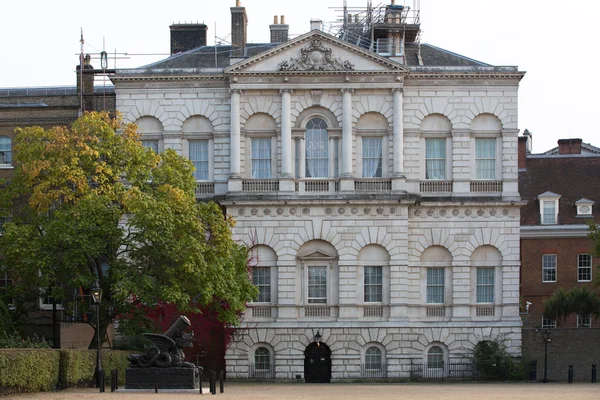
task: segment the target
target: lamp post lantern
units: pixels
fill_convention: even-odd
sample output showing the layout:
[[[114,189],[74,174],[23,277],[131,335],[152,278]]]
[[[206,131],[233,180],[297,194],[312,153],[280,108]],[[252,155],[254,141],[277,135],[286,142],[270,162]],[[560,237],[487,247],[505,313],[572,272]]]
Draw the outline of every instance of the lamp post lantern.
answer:
[[[317,330],[317,332],[314,336],[314,340],[317,345],[317,347],[321,347],[320,346],[322,335],[321,335],[319,330]]]
[[[550,335],[550,331],[549,329],[545,329],[542,331],[542,335],[544,340],[545,353],[544,354],[544,374],[543,383],[547,383],[548,382],[547,377],[547,371],[548,363],[547,365],[548,353],[548,343],[551,342]]]
[[[101,347],[100,338],[100,308],[102,296],[102,288],[99,286],[98,281],[95,281],[90,290],[93,299],[96,305],[96,314],[97,318],[96,331],[97,349],[96,366],[96,380],[97,386],[100,390],[102,386],[101,378],[102,379],[101,372],[102,374],[102,369],[100,355],[100,345]]]

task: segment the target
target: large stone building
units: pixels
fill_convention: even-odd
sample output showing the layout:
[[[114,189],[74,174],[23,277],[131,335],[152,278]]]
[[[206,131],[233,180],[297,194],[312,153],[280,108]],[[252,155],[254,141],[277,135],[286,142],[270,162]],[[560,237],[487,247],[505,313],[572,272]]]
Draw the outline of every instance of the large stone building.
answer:
[[[128,122],[137,122],[145,145],[159,150],[171,147],[195,163],[199,199],[218,200],[237,221],[234,236],[252,248],[253,279],[261,294],[248,308],[241,328],[226,354],[228,377],[260,377],[316,381],[373,376],[395,378],[428,371],[446,375],[450,361],[465,357],[480,340],[503,340],[511,354],[520,354],[521,341],[519,307],[519,207],[517,151],[518,121],[518,85],[524,74],[515,67],[495,67],[418,41],[419,13],[392,4],[381,8],[372,21],[372,36],[362,38],[358,18],[348,18],[342,30],[333,36],[321,30],[321,21],[311,21],[311,31],[288,41],[286,24],[271,24],[271,38],[282,43],[246,44],[246,9],[238,5],[232,8],[232,46],[186,48],[162,61],[137,69],[121,70],[113,77],[118,107]]]

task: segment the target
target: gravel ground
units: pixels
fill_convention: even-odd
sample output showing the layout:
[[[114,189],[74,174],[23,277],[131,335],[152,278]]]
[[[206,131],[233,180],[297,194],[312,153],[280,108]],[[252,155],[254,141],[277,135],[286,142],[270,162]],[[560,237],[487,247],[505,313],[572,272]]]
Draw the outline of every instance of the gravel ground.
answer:
[[[242,383],[235,382],[226,384],[224,394],[217,393],[215,400],[238,399],[292,399],[355,400],[369,398],[378,399],[443,400],[485,400],[508,399],[555,400],[578,399],[576,400],[598,399],[600,395],[600,384],[588,384],[584,383],[572,384],[539,383],[519,384],[508,383],[504,384],[457,383],[451,384],[307,384],[255,383]],[[127,400],[150,399],[173,399],[198,398],[198,392],[160,392],[156,394],[152,391],[121,391],[114,393],[108,392],[101,394],[94,389],[71,389],[59,392],[26,394],[5,397],[2,399],[31,400],[57,400],[102,399]],[[207,385],[204,396],[209,396]]]

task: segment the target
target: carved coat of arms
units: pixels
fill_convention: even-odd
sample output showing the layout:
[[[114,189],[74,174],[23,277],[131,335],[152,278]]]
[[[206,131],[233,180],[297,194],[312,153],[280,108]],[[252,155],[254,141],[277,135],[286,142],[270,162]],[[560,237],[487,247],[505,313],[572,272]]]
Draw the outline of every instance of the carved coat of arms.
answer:
[[[354,70],[354,65],[347,60],[343,61],[341,59],[333,57],[331,48],[325,47],[319,38],[314,38],[309,46],[301,49],[301,58],[290,58],[290,60],[281,62],[278,66],[278,71],[350,71]]]

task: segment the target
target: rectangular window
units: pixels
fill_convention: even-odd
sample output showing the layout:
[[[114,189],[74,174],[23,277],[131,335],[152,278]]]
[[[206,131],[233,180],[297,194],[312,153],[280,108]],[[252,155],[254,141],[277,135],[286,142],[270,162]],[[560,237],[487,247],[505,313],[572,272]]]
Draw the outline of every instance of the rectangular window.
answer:
[[[552,329],[556,328],[556,320],[548,318],[544,318],[542,315],[542,329]]]
[[[327,178],[329,175],[329,140],[327,130],[323,129],[307,129],[305,136],[305,148],[306,166],[305,176],[308,178]]]
[[[556,201],[542,201],[542,224],[556,224]]]
[[[158,153],[158,141],[156,140],[142,140],[142,143],[143,147],[148,148],[152,150],[156,153]]]
[[[0,209],[0,228],[1,230],[4,225],[4,224],[10,221],[12,217],[12,213],[10,210],[4,209]]]
[[[477,268],[477,275],[476,298],[476,303],[494,303],[494,268]]]
[[[440,304],[444,303],[444,284],[445,286],[444,268],[427,268],[427,290],[426,288],[427,303],[436,303]]]
[[[209,180],[209,174],[208,147],[209,141],[207,140],[189,140],[189,158],[192,162],[196,170],[195,175],[196,180]]]
[[[426,161],[426,179],[437,179],[441,180],[446,179],[446,139],[426,139],[426,153],[425,157]]]
[[[40,308],[43,309],[52,309],[53,307],[54,298],[50,295],[50,290],[49,288],[47,289],[41,289],[40,292]],[[58,309],[62,309],[62,303],[59,301],[57,301],[56,306]]]
[[[577,327],[580,328],[591,328],[591,320],[590,315],[586,315],[580,316],[578,313],[577,318]]]
[[[366,178],[382,177],[382,137],[362,137],[362,176]]]
[[[8,137],[4,136],[0,136],[0,164],[4,165],[8,165],[12,164],[12,139]]]
[[[252,271],[252,276],[253,284],[258,287],[259,293],[256,302],[271,303],[271,267],[254,267]]]
[[[323,266],[314,266],[308,268],[308,304],[327,304],[327,267]]]
[[[12,280],[9,272],[1,266],[0,269],[0,301],[5,301],[5,304],[9,305],[13,305],[13,298],[11,297],[9,292],[12,285]]]
[[[476,179],[491,180],[496,179],[496,139],[481,139],[477,138],[475,142],[476,144],[476,152],[475,156],[476,162]]]
[[[364,302],[382,302],[382,267],[378,266],[368,266],[364,268]]]
[[[550,254],[544,254],[542,261],[542,282],[556,282],[557,257],[556,255]]]
[[[578,254],[578,281],[583,282],[588,282],[592,280],[592,258],[590,254]]]
[[[251,160],[252,162],[252,179],[268,179],[272,178],[271,167],[271,145],[272,141],[271,138],[251,138],[252,148]]]

